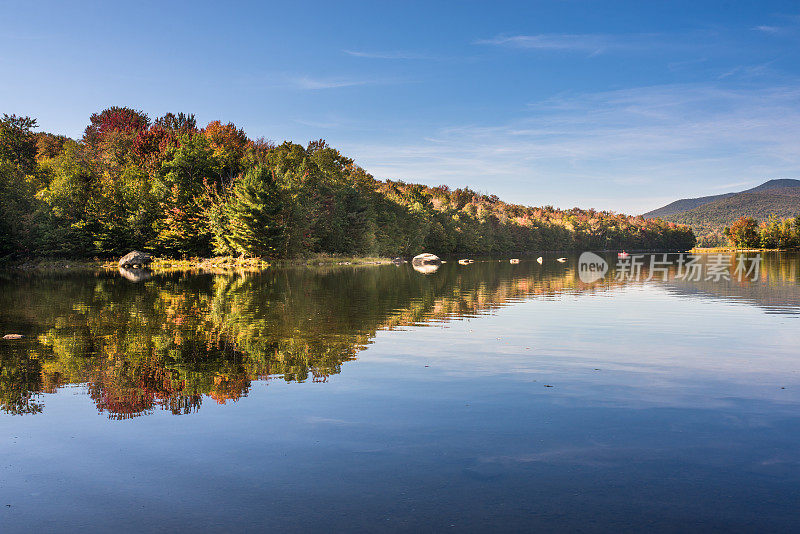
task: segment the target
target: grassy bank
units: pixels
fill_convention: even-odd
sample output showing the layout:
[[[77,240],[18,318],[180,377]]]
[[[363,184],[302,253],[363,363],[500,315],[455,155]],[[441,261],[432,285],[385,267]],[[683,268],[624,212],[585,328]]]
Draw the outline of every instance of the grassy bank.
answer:
[[[391,259],[378,257],[362,257],[340,256],[323,254],[289,260],[270,261],[260,258],[247,258],[228,256],[223,256],[208,258],[192,258],[176,259],[155,257],[149,268],[154,272],[210,272],[214,273],[231,272],[252,272],[262,270],[272,266],[344,266],[349,265],[358,266],[391,264]],[[118,270],[118,259],[75,260],[71,259],[18,259],[0,263],[0,268],[27,271],[83,271]]]

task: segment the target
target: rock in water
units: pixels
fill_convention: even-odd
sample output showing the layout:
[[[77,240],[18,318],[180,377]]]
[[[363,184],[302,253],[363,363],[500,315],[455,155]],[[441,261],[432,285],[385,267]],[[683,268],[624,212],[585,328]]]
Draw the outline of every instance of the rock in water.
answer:
[[[7,334],[3,336],[3,340],[15,340],[22,339],[24,336],[20,334]]]
[[[119,261],[119,266],[127,268],[134,267],[141,268],[149,265],[152,261],[152,257],[148,254],[137,251],[133,251],[123,256]]]
[[[442,263],[441,259],[437,256],[433,254],[428,253],[424,253],[414,257],[412,260],[412,265],[418,266],[425,265],[438,265]]]

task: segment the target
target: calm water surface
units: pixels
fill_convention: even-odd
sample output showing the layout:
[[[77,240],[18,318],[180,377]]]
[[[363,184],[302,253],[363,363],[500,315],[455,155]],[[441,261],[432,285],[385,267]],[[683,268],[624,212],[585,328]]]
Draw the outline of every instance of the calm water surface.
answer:
[[[665,280],[614,280],[614,268],[604,280],[585,285],[576,274],[577,258],[555,261],[448,263],[427,276],[405,266],[270,269],[257,275],[159,275],[135,283],[117,274],[0,274],[0,333],[24,333],[22,341],[0,341],[0,529],[4,532],[59,531],[107,532],[196,530],[301,532],[564,531],[799,531],[800,522],[800,255],[768,255],[758,281],[680,281],[672,270]]]

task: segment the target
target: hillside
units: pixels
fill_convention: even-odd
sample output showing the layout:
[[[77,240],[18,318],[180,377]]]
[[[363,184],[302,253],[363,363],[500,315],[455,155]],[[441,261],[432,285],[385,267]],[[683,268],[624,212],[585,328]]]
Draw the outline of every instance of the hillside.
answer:
[[[747,193],[765,191],[778,189],[795,188],[800,187],[800,180],[792,179],[774,179],[748,190],[742,192]]]
[[[679,200],[656,210],[647,213],[643,216],[648,219],[661,218],[668,221],[691,226],[698,238],[700,244],[707,245],[722,244],[722,230],[741,217],[752,217],[760,221],[766,221],[772,214],[782,219],[800,215],[800,180],[786,179],[769,180],[756,187],[737,193],[729,193],[722,195]]]
[[[199,128],[193,115],[170,113],[152,120],[144,112],[117,106],[92,115],[81,140],[34,132],[36,119],[6,115],[0,121],[0,257],[116,257],[135,249],[170,258],[224,256],[278,259],[320,254],[359,256],[412,256],[427,250],[443,255],[505,255],[560,250],[614,249],[686,250],[696,243],[690,228],[659,220],[651,220],[604,211],[524,206],[501,201],[497,196],[480,194],[468,188],[434,187],[375,178],[349,158],[319,139],[305,146],[287,141],[279,145],[262,139],[252,139],[233,124],[213,121]]]
[[[742,193],[717,201],[706,204],[694,209],[669,217],[669,220],[692,226],[698,234],[705,234],[711,231],[728,226],[741,217],[752,217],[758,220],[767,220],[772,213],[780,218],[789,218],[800,214],[800,187],[780,190]]]
[[[727,193],[718,195],[685,199],[680,199],[660,208],[648,212],[643,215],[646,218],[663,218],[693,209],[703,205],[735,195],[737,193]]]
[[[753,188],[739,192],[734,192],[702,197],[683,199],[678,200],[660,208],[651,211],[644,214],[643,217],[648,218],[666,217],[697,208],[701,206],[740,194],[766,191],[789,188],[800,187],[800,180],[790,179],[773,179]]]

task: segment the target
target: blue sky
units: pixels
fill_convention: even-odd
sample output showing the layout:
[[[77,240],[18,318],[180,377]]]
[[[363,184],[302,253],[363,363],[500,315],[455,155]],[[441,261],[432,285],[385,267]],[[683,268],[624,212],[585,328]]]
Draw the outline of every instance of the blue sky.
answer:
[[[522,204],[591,207],[638,214],[675,199],[743,189],[771,178],[800,178],[800,4],[795,2],[565,1],[544,2],[225,2],[50,3],[0,1],[1,112],[35,116],[43,130],[79,137],[91,113],[112,105],[128,105],[155,117],[169,111],[194,112],[201,124],[218,119],[243,127],[250,136],[301,142],[323,137],[378,177],[473,188]]]

